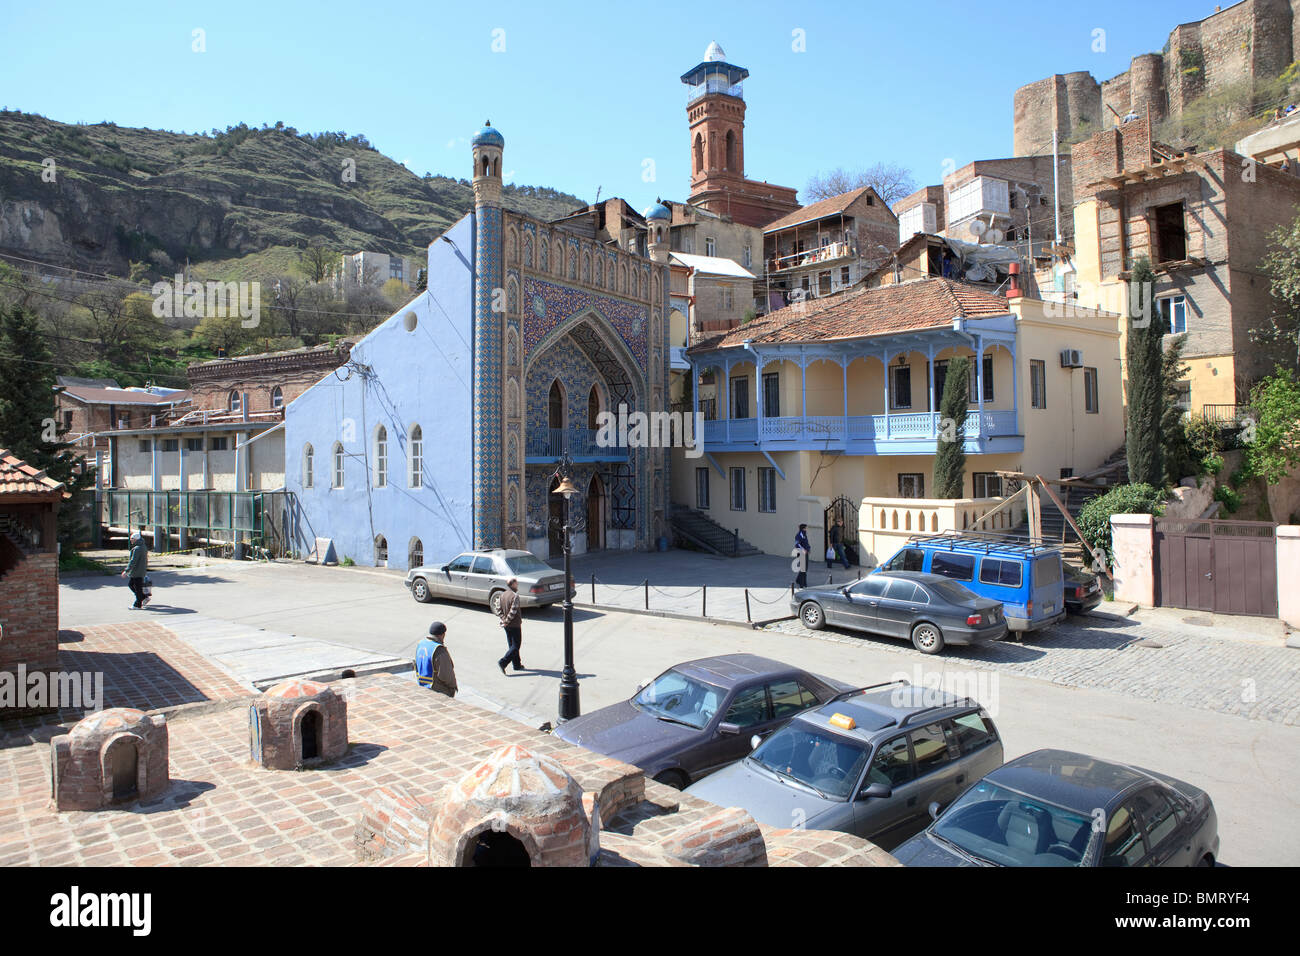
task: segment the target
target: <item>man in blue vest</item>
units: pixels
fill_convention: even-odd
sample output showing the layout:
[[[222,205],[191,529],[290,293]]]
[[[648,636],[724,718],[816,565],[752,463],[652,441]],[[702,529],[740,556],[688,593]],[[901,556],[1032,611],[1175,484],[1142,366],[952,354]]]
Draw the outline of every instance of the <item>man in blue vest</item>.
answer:
[[[458,688],[452,659],[445,643],[446,637],[446,625],[439,621],[435,621],[430,625],[428,637],[422,639],[417,645],[415,659],[415,668],[420,686],[432,689],[449,697],[454,697]]]

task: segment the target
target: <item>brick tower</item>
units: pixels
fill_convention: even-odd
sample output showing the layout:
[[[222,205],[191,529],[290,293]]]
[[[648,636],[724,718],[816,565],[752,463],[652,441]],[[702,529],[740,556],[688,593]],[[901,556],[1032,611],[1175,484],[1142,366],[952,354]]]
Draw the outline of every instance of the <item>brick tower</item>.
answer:
[[[761,227],[798,208],[795,189],[745,179],[744,167],[744,121],[746,108],[741,83],[749,75],[746,69],[726,62],[724,50],[715,42],[709,45],[704,60],[680,78],[690,88],[687,106],[690,137],[691,176],[690,202],[711,212],[729,216],[736,222]]]
[[[498,309],[504,283],[502,255],[502,172],[503,136],[488,123],[472,137],[476,277],[474,294],[473,439],[473,535],[475,548],[495,548],[503,545],[502,496],[502,314]]]

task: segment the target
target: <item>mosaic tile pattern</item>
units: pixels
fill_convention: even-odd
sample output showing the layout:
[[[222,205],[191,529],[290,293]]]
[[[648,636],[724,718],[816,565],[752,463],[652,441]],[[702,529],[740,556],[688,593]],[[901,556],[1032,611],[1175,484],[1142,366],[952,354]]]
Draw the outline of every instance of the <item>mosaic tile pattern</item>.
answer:
[[[548,282],[529,276],[524,280],[524,352],[530,354],[567,321],[590,310],[595,310],[616,332],[636,362],[638,369],[646,369],[648,359],[648,310],[642,305]]]
[[[474,335],[474,452],[473,465],[474,487],[474,539],[476,548],[495,547],[502,545],[502,355],[501,314],[492,310],[494,291],[502,287],[503,275],[502,211],[499,206],[483,205],[475,209],[475,262],[476,268]]]

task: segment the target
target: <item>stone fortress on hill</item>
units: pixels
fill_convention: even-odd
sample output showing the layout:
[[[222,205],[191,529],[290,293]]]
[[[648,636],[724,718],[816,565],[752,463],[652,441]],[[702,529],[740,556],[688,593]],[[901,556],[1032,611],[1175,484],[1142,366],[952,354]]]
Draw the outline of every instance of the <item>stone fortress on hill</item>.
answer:
[[[1063,142],[1109,127],[1116,118],[1135,112],[1156,124],[1180,113],[1195,98],[1245,82],[1270,79],[1281,73],[1300,53],[1300,0],[1244,0],[1226,9],[1218,9],[1203,20],[1181,24],[1173,29],[1162,52],[1135,56],[1128,71],[1100,83],[1087,71],[1057,74],[1019,88],[1014,95],[1014,155],[1025,156],[1051,152],[1053,130]]]

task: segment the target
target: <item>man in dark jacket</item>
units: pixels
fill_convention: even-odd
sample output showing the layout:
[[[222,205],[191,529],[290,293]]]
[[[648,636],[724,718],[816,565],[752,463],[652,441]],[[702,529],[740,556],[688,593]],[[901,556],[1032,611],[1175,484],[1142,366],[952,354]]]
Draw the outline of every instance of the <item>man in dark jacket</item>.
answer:
[[[435,621],[430,625],[428,637],[422,639],[417,646],[415,658],[415,668],[420,686],[432,689],[449,697],[454,697],[458,689],[453,662],[446,646],[446,625],[439,621]]]
[[[833,557],[828,556],[826,563],[828,571],[832,569],[833,560],[838,559],[843,563],[844,569],[848,570],[850,566],[844,547],[844,531],[842,518],[837,517],[829,533],[829,545],[833,553]]]
[[[502,593],[499,605],[499,618],[506,635],[508,646],[506,655],[497,662],[503,674],[506,674],[506,663],[512,663],[515,671],[526,670],[520,658],[522,639],[522,619],[517,591],[519,582],[513,578],[508,581],[506,592]]]
[[[811,546],[806,530],[807,524],[800,524],[795,539],[795,548],[792,556],[794,560],[792,567],[796,572],[795,586],[799,588],[807,588],[807,564]]]
[[[148,604],[150,598],[145,596],[143,592],[144,579],[147,572],[147,547],[144,542],[139,531],[131,533],[131,544],[127,566],[121,576],[128,579],[130,589],[135,594],[136,600],[131,608],[139,609]]]

